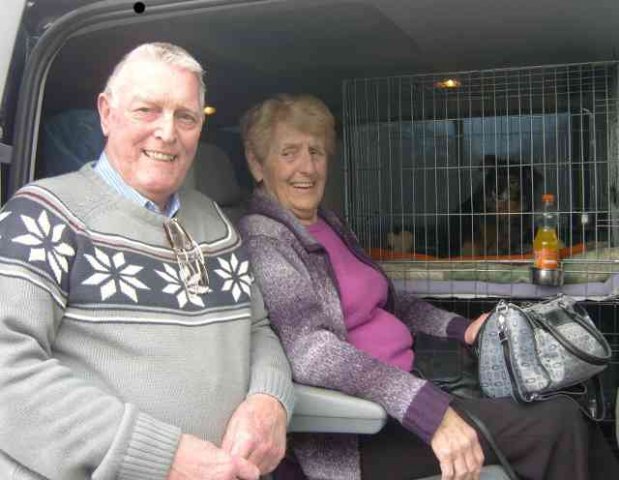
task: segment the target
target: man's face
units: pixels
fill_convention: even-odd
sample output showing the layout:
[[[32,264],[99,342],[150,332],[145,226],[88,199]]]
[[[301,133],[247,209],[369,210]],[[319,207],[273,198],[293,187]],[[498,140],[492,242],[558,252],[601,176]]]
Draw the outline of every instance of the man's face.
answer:
[[[172,194],[178,190],[194,158],[203,121],[203,115],[199,98],[199,81],[192,72],[161,62],[145,59],[132,61],[122,70],[113,99],[101,93],[98,104],[103,132],[107,138],[105,152],[110,162],[120,174],[126,183],[163,208]]]

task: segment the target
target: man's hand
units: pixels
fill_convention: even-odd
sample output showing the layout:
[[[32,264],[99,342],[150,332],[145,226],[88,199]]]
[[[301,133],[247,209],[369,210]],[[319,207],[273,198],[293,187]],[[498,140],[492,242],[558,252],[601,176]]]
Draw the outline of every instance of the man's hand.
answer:
[[[431,447],[439,461],[442,474],[442,480],[474,480],[479,479],[484,460],[484,455],[475,430],[464,421],[452,408],[448,407],[442,420],[431,441]]]
[[[481,327],[491,313],[487,312],[477,317],[474,321],[470,323],[465,332],[465,340],[466,344],[471,345],[474,343]]]
[[[234,456],[241,457],[248,460],[259,468],[261,474],[267,474],[274,470],[284,456],[286,447],[286,413],[284,408],[277,399],[265,394],[253,394],[239,405],[229,421],[222,444],[222,449]]]
[[[257,467],[243,458],[233,456],[211,443],[190,435],[182,434],[167,480],[258,480],[260,473]]]

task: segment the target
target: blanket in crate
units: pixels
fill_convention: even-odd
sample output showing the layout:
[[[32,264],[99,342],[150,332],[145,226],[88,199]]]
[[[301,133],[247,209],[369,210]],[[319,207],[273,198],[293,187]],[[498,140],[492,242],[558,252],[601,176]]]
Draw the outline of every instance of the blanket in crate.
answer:
[[[564,285],[560,287],[546,287],[531,284],[531,260],[527,258],[500,258],[474,259],[461,257],[449,260],[417,257],[413,259],[379,260],[382,267],[398,288],[403,288],[425,295],[470,295],[532,297],[539,297],[561,292],[568,293],[580,298],[606,298],[619,294],[619,247],[605,247],[574,254],[562,260],[564,275]]]

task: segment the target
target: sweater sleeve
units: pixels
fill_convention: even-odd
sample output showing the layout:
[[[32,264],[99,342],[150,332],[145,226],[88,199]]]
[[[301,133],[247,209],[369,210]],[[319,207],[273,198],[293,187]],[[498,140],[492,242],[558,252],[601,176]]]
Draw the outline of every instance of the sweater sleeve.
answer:
[[[290,366],[277,335],[272,331],[264,304],[262,295],[255,282],[252,287],[252,326],[251,349],[251,380],[248,395],[262,393],[270,395],[278,399],[286,410],[288,421],[290,421],[294,405],[294,391],[292,383]]]
[[[180,436],[180,430],[145,414],[108,391],[83,380],[54,356],[54,340],[63,320],[66,286],[56,280],[55,273],[71,270],[61,257],[73,249],[69,235],[56,228],[47,228],[47,219],[39,217],[40,228],[20,214],[9,201],[0,222],[0,426],[0,450],[27,469],[46,478],[76,479],[165,479],[175,453]],[[30,249],[30,257],[15,255],[15,244],[46,245],[36,240],[48,230],[53,233],[52,242],[62,238],[63,242],[56,242],[56,257],[41,256],[34,248]],[[8,224],[12,221],[27,222],[31,235],[15,236],[16,223]],[[46,263],[34,260],[56,258],[56,270],[44,270]]]
[[[470,321],[460,315],[438,308],[408,292],[397,294],[395,305],[395,314],[414,332],[420,332],[437,337],[444,337],[453,338],[464,342],[464,333],[470,322]]]
[[[335,320],[341,313],[339,298],[335,303],[325,302],[318,291],[319,287],[313,284],[307,269],[292,245],[271,237],[258,235],[247,238],[257,279],[260,285],[274,328],[280,337],[291,364],[294,380],[300,383],[338,390],[351,395],[371,400],[383,406],[389,414],[428,443],[452,398],[430,383],[397,368],[385,364],[357,349],[338,335],[334,326]]]

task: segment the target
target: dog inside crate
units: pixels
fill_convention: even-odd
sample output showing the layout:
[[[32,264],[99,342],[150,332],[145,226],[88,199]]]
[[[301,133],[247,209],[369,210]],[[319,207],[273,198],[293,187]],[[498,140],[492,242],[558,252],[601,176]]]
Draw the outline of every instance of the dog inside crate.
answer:
[[[451,212],[447,228],[432,232],[430,236],[438,240],[440,256],[492,256],[521,255],[531,253],[535,228],[534,211],[539,210],[539,203],[543,182],[543,175],[532,164],[518,164],[493,154],[487,154],[473,172],[474,178],[477,182],[469,197],[458,205],[456,209]],[[414,246],[423,243],[414,237],[420,231],[413,225],[404,225],[395,224],[387,234],[387,246],[390,251],[401,253],[413,252]]]
[[[453,254],[465,256],[526,254],[532,250],[534,226],[531,216],[538,196],[543,177],[532,165],[515,164],[491,154],[485,156],[479,169],[482,179],[472,195],[460,205],[456,216],[452,216],[450,237],[460,239],[460,246],[456,245]]]

